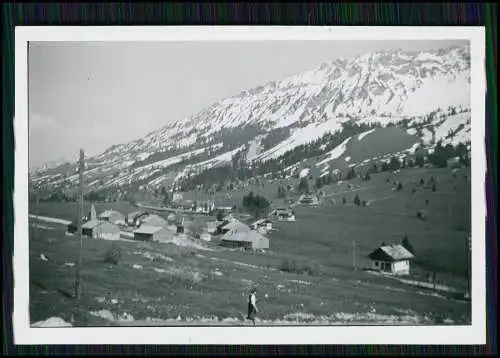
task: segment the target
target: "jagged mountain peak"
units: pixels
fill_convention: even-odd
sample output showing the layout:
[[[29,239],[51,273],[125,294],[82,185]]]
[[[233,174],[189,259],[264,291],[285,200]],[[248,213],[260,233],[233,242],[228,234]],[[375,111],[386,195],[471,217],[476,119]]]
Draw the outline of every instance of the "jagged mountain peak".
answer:
[[[186,118],[176,120],[134,141],[111,147],[95,158],[95,163],[102,163],[102,168],[94,170],[102,174],[98,185],[115,185],[145,180],[158,174],[153,168],[159,167],[160,171],[180,163],[189,163],[190,168],[204,168],[230,161],[235,153],[242,150],[257,150],[253,157],[263,160],[276,158],[297,146],[309,143],[328,132],[341,130],[346,120],[368,123],[385,123],[406,118],[424,116],[451,106],[468,108],[470,101],[470,56],[468,44],[430,51],[406,51],[399,49],[382,50],[357,56],[353,58],[339,58],[320,64],[315,68],[251,88],[219,101]]]

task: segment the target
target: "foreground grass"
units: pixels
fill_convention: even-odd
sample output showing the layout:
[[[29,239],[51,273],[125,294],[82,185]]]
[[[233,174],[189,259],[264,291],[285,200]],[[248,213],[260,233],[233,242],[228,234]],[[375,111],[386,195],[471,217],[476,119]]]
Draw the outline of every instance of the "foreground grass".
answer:
[[[82,297],[78,306],[72,296],[75,267],[66,265],[77,262],[78,240],[74,237],[64,236],[63,232],[56,230],[42,230],[37,240],[31,242],[30,253],[31,288],[30,293],[30,313],[32,322],[55,316],[74,321],[75,325],[105,325],[111,323],[89,314],[103,309],[111,311],[115,316],[126,313],[130,314],[137,320],[145,320],[149,318],[193,320],[209,317],[216,320],[232,318],[242,318],[246,309],[246,296],[250,287],[257,286],[259,294],[260,318],[264,320],[276,320],[299,312],[317,316],[328,316],[335,313],[352,314],[372,314],[428,317],[429,320],[441,322],[445,319],[463,323],[469,315],[468,305],[442,296],[428,296],[420,289],[404,286],[392,280],[349,270],[328,269],[319,276],[307,276],[281,272],[274,265],[283,258],[265,254],[246,255],[240,252],[222,251],[209,252],[203,251],[181,250],[168,244],[144,244],[132,242],[118,242],[123,257],[118,265],[111,265],[104,262],[103,257],[112,246],[112,242],[92,240],[87,241],[83,252]],[[40,260],[41,253],[48,257],[49,261]]]
[[[427,317],[426,322],[442,322],[448,319],[458,323],[469,322],[471,305],[447,296],[404,285],[392,279],[370,275],[360,270],[353,270],[353,240],[355,244],[356,266],[360,269],[368,265],[366,256],[382,242],[399,242],[406,234],[417,252],[411,267],[413,279],[426,279],[428,272],[436,272],[438,282],[462,289],[466,286],[464,238],[470,227],[470,182],[461,175],[454,177],[450,169],[411,169],[396,174],[384,173],[373,175],[371,181],[361,182],[357,179],[349,182],[361,186],[355,191],[346,190],[346,183],[324,187],[329,198],[335,198],[337,204],[327,203],[317,208],[296,206],[297,223],[275,223],[276,230],[270,234],[271,248],[265,253],[251,253],[227,250],[204,251],[180,250],[173,245],[152,243],[117,242],[123,257],[117,266],[104,263],[103,257],[114,243],[94,240],[86,241],[83,253],[83,295],[79,305],[70,297],[73,287],[75,268],[64,263],[77,263],[78,238],[65,236],[63,227],[53,224],[43,224],[52,228],[39,228],[37,239],[30,242],[30,268],[31,280],[30,302],[31,321],[37,321],[56,315],[69,321],[72,315],[77,325],[101,325],[110,323],[89,313],[105,309],[115,314],[130,313],[137,321],[149,318],[193,320],[197,322],[204,317],[213,317],[217,321],[246,315],[246,301],[249,288],[257,285],[262,320],[276,320],[298,313],[335,317],[338,322],[349,321],[342,315],[383,315]],[[40,215],[67,218],[75,204],[45,204]],[[285,260],[295,260],[302,265],[314,266],[313,276],[278,270]],[[244,192],[232,194],[231,198],[215,197],[217,205],[240,205]],[[439,180],[435,192],[417,184],[422,177],[426,181],[433,175]],[[273,183],[254,191],[271,196],[278,193]],[[355,194],[372,204],[367,207],[357,207],[352,204]],[[391,191],[392,180],[403,182],[403,191]],[[415,217],[418,210],[426,210],[429,219],[421,221]],[[205,198],[198,193],[186,193],[200,200]],[[41,252],[50,257],[48,262],[40,260]],[[125,213],[136,210],[125,206],[120,210]],[[103,209],[115,204],[104,204]],[[344,196],[347,204],[341,204]]]

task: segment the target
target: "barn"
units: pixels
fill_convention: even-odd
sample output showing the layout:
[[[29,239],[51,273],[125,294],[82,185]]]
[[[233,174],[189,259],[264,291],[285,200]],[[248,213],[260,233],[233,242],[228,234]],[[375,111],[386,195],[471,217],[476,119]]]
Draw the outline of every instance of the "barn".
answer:
[[[214,211],[215,207],[215,206],[214,202],[206,201],[208,202],[201,202],[197,203],[196,207],[196,211],[197,213],[201,213],[207,215]]]
[[[162,227],[166,227],[168,224],[167,220],[166,220],[160,216],[155,214],[151,214],[144,217],[140,219],[140,226],[146,225],[144,226]]]
[[[120,239],[120,228],[116,225],[110,222],[104,221],[94,220],[90,220],[82,225],[82,234],[91,238],[97,239],[118,240]]]
[[[266,219],[261,219],[251,224],[251,226],[252,230],[256,230],[263,233],[266,233],[272,230],[272,223],[270,220]]]
[[[285,209],[277,209],[271,213],[271,216],[275,217],[279,221],[295,221],[295,215],[293,211]]]
[[[414,257],[414,255],[401,245],[392,244],[392,245],[380,246],[368,256],[371,261],[371,269],[395,275],[408,275],[410,270],[410,262]]]
[[[300,203],[304,205],[308,205],[312,206],[320,204],[319,203],[318,198],[314,195],[303,195],[299,200]]]
[[[232,211],[233,211],[232,207],[217,207],[216,210],[224,219],[233,217],[232,216]]]
[[[233,248],[242,248],[255,250],[260,249],[269,249],[269,239],[263,236],[255,231],[250,231],[246,233],[233,234],[229,233],[224,235],[221,239],[221,245],[226,247]]]
[[[105,211],[99,215],[98,219],[102,221],[106,221],[115,224],[125,224],[125,216],[119,212],[115,210],[107,210]]]
[[[207,233],[212,234],[216,233],[217,231],[217,222],[215,221],[210,221],[206,223],[207,227]]]
[[[183,216],[181,216],[177,218],[175,223],[176,229],[176,233],[179,234],[183,234],[185,231],[185,221]]]
[[[269,249],[269,239],[265,237],[256,231],[252,230],[244,224],[240,223],[229,231],[224,234],[221,238],[221,245],[226,247],[233,248],[258,249]]]
[[[162,241],[164,242],[170,240],[173,236],[172,232],[167,229],[163,227],[157,227],[143,225],[134,231],[134,240],[139,241]]]
[[[173,193],[172,201],[175,203],[179,203],[184,200],[183,199],[184,197],[182,192],[177,192]]]

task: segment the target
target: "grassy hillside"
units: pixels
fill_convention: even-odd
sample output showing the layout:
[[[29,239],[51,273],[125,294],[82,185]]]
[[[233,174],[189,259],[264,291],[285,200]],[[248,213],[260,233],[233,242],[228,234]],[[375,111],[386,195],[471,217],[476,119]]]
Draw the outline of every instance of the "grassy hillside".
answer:
[[[372,132],[363,137],[359,140],[357,135],[353,137],[346,145],[346,151],[338,158],[330,162],[331,167],[342,169],[347,167],[350,163],[360,163],[366,160],[370,160],[377,157],[381,157],[409,149],[414,144],[419,142],[419,138],[409,134],[403,129],[395,127],[388,127],[386,128],[377,128]],[[349,157],[348,161],[344,160]]]
[[[382,242],[401,241],[405,233],[416,250],[416,258],[412,265],[412,279],[421,279],[434,270],[438,282],[462,289],[466,286],[465,269],[464,237],[470,228],[470,182],[460,173],[454,177],[450,169],[409,169],[395,174],[375,174],[369,182],[350,181],[361,186],[353,191],[346,190],[346,183],[324,187],[329,200],[317,208],[296,206],[297,223],[275,223],[276,230],[270,234],[271,248],[265,253],[251,253],[228,250],[213,246],[214,251],[196,251],[167,244],[148,244],[132,242],[116,242],[122,253],[122,260],[117,266],[106,264],[102,258],[112,246],[111,242],[89,240],[84,245],[84,294],[80,307],[75,307],[75,301],[64,294],[72,291],[74,268],[64,264],[77,262],[78,239],[64,234],[64,226],[43,223],[35,242],[30,243],[31,302],[30,309],[32,322],[56,315],[68,320],[72,313],[78,325],[106,323],[90,315],[90,311],[106,309],[116,314],[129,313],[136,319],[181,317],[182,321],[189,318],[199,321],[204,317],[234,318],[238,321],[245,314],[248,289],[253,285],[258,286],[263,322],[281,320],[295,322],[298,317],[321,317],[331,323],[378,320],[390,320],[395,324],[411,317],[421,323],[443,322],[446,318],[456,322],[466,322],[470,316],[470,305],[443,294],[428,292],[421,288],[405,285],[393,279],[371,275],[361,269],[368,264],[366,256]],[[74,205],[46,204],[40,207],[42,215],[71,219],[68,213]],[[291,259],[311,268],[312,276],[280,271],[286,261]],[[98,212],[111,206],[125,213],[136,210],[123,204],[95,204]],[[420,179],[428,180],[432,175],[438,179],[436,192],[418,185]],[[371,203],[366,207],[357,207],[352,204],[355,194]],[[244,193],[235,193],[225,201],[240,205]],[[403,190],[397,192],[390,189],[394,179],[403,182]],[[261,190],[264,195],[276,195],[277,191],[269,184]],[[416,219],[417,210],[426,210],[428,217],[426,221]],[[353,241],[355,241],[357,271],[353,270]],[[108,294],[119,303],[108,303],[102,300]],[[47,263],[39,258],[42,252],[50,259]],[[224,204],[222,193],[215,201]],[[159,255],[155,260],[144,256]],[[342,197],[348,202],[342,205]],[[337,204],[329,202],[333,197]]]
[[[38,206],[38,215],[58,218],[70,221],[76,220],[77,218],[78,207],[76,202],[57,203],[49,202],[41,202]],[[94,204],[95,208],[98,215],[108,209],[113,209],[118,211],[125,215],[132,212],[141,210],[128,202],[120,202],[106,203],[98,202]],[[29,203],[29,210],[30,214],[37,214],[37,205],[34,203]],[[86,215],[90,211],[91,203],[85,201],[84,206],[84,214]]]

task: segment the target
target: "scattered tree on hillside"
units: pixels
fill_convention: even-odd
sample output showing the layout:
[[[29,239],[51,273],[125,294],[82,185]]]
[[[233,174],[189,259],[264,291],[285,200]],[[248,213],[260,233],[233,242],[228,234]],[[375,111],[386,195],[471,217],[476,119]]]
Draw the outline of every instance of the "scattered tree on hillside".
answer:
[[[396,188],[397,191],[401,191],[403,188],[403,186],[401,182],[398,182]]]
[[[381,171],[383,172],[387,172],[389,169],[389,165],[388,163],[384,161],[381,165]]]
[[[243,197],[243,207],[246,208],[250,205],[251,202],[253,202],[254,196],[254,195],[253,191],[249,191],[251,192],[247,195]]]
[[[104,263],[109,263],[115,265],[116,265],[120,262],[121,258],[122,257],[120,248],[117,245],[113,244],[111,248],[106,252],[103,258]]]
[[[360,206],[360,199],[358,195],[356,195],[354,199],[354,203],[356,206]]]
[[[432,191],[435,192],[437,190],[436,185],[434,182],[432,186]]]
[[[286,193],[285,192],[285,188],[283,186],[279,186],[278,189],[278,198],[282,198],[285,197]]]
[[[309,187],[308,182],[306,178],[302,178],[299,183],[298,188],[299,193],[308,193],[309,191]]]
[[[390,161],[389,166],[390,170],[397,170],[401,168],[401,163],[397,157],[396,156],[392,156]]]
[[[414,255],[415,255],[415,251],[408,238],[407,235],[405,235],[402,241],[402,246],[406,249],[411,253]]]
[[[266,198],[260,195],[253,195],[253,192],[250,192],[248,196],[244,196],[243,201],[243,207],[248,211],[254,214],[254,216],[258,217],[267,215],[267,213],[270,207],[270,203],[268,202]]]
[[[204,231],[205,225],[205,223],[201,220],[192,220],[188,228],[190,232],[195,238],[199,238]]]
[[[362,206],[365,207],[367,206],[367,204],[365,200],[362,201]]]
[[[350,168],[347,174],[347,180],[354,179],[356,176],[357,175],[353,166],[352,168]]]
[[[469,167],[470,165],[470,160],[468,155],[466,154],[464,155],[459,157],[459,163],[463,164],[464,166]]]
[[[421,178],[419,183],[420,185],[424,185],[425,183],[424,179],[422,178]]]
[[[219,192],[223,190],[224,188],[224,180],[221,179],[217,187],[217,191]]]
[[[372,169],[371,167],[371,172],[375,174],[376,173],[378,173],[379,169],[377,165],[378,164],[373,164]]]
[[[429,199],[426,199],[425,202],[426,205],[430,204],[429,203]]]
[[[368,181],[371,180],[371,176],[370,176],[369,172],[367,172],[364,178],[364,181]]]
[[[315,187],[318,189],[322,187],[323,185],[322,178],[318,177],[317,179],[316,177]]]
[[[416,192],[416,188],[413,188],[412,190],[412,194],[415,194]]]
[[[417,154],[415,160],[415,165],[421,168],[423,167],[425,163],[424,156],[421,154]]]
[[[345,204],[346,204],[346,199],[344,196],[342,199],[342,203]]]
[[[417,215],[417,218],[423,221],[427,220],[426,219],[426,216],[424,212],[420,211],[418,211],[416,217]]]

